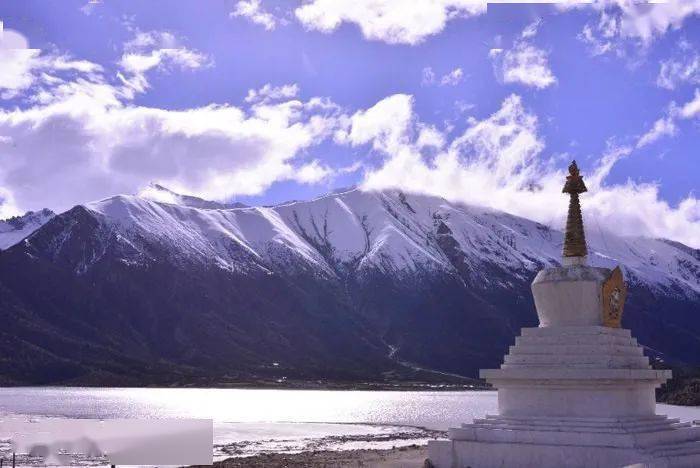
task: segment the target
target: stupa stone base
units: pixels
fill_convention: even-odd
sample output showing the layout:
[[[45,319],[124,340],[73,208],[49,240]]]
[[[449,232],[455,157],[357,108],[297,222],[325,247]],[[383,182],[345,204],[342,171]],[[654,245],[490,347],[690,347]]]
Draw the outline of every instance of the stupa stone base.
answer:
[[[645,417],[655,415],[654,389],[671,376],[669,371],[651,369],[647,358],[628,330],[593,325],[589,326],[557,326],[522,329],[500,369],[481,370],[480,376],[498,388],[499,415],[523,417],[530,416],[606,417]]]
[[[488,416],[449,431],[449,440],[429,442],[429,459],[436,468],[529,467],[535,468],[562,467],[624,467],[637,465],[650,468],[673,467],[700,467],[700,428],[661,416],[641,418],[546,418],[510,418],[499,416]]]
[[[498,388],[499,415],[491,416],[449,430],[449,440],[429,442],[429,459],[436,468],[527,467],[621,467],[635,465],[646,467],[700,467],[700,428],[655,414],[654,388],[669,377],[669,371],[651,369],[639,346],[628,330],[595,326],[557,326],[537,328],[524,328],[500,369],[482,370],[481,376]]]

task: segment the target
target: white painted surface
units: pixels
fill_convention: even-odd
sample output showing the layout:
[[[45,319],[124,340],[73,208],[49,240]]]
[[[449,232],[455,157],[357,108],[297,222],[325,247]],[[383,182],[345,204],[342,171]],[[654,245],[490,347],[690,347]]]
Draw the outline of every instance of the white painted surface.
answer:
[[[610,273],[609,269],[584,266],[567,267],[546,269],[539,272],[532,284],[532,290],[541,327],[560,326],[589,326],[602,325],[602,285]]]
[[[628,330],[602,327],[602,284],[610,273],[608,269],[574,265],[567,267],[545,269],[537,275],[532,287],[540,323],[539,328],[524,328],[499,369],[482,370],[479,374],[498,389],[498,415],[485,417],[449,430],[449,440],[429,443],[429,456],[436,468],[481,467],[618,467],[641,464],[646,467],[700,466],[700,428],[656,414],[654,389],[670,377],[670,372],[651,369],[648,359]]]

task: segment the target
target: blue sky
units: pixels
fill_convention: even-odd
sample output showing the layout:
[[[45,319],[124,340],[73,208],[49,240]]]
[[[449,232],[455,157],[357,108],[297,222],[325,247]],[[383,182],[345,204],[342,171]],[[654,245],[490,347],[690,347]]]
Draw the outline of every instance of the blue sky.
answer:
[[[700,170],[698,153],[700,1],[634,6],[612,1],[570,8],[548,5],[483,4],[461,0],[404,3],[379,0],[280,2],[271,1],[81,2],[6,1],[0,4],[4,33],[0,48],[4,71],[0,70],[0,217],[46,206],[57,210],[118,193],[140,193],[153,181],[199,196],[265,204],[312,197],[353,183],[367,189],[401,188],[506,210],[555,225],[564,208],[550,206],[570,160],[575,158],[589,179],[589,214],[625,233],[669,237],[700,248],[700,206],[696,199]]]

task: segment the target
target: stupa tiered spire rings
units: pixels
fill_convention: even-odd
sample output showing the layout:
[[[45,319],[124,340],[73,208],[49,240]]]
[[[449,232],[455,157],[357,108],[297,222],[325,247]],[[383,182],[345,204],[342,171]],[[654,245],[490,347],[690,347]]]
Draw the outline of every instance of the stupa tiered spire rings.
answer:
[[[587,255],[587,250],[581,208],[579,198],[579,194],[587,191],[583,178],[580,174],[576,161],[572,161],[568,168],[569,172],[562,192],[570,194],[570,199],[564,239],[563,256],[565,264],[584,263]]]

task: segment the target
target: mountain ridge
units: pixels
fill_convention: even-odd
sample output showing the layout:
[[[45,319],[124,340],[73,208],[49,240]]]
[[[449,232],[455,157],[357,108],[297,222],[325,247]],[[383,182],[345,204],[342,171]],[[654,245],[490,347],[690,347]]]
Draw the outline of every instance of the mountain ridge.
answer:
[[[269,236],[264,241],[274,240],[297,249],[301,255],[313,263],[325,262],[325,267],[330,267],[330,263],[347,262],[362,252],[371,257],[381,250],[399,267],[412,260],[387,246],[387,239],[395,237],[400,250],[410,244],[427,262],[447,267],[447,263],[430,244],[434,239],[416,239],[416,235],[425,236],[433,229],[429,225],[442,226],[443,231],[454,235],[449,216],[461,215],[474,228],[493,231],[492,241],[502,247],[510,248],[515,259],[500,258],[511,267],[518,266],[531,268],[558,264],[562,237],[561,231],[527,219],[496,210],[449,202],[443,199],[421,195],[409,195],[415,202],[432,201],[427,208],[429,214],[418,221],[406,219],[398,208],[403,208],[418,217],[404,192],[362,192],[358,189],[329,194],[306,201],[294,201],[268,207],[239,207],[206,211],[210,218],[213,213],[225,213],[206,228],[216,229],[261,259],[263,254],[255,250],[246,239],[252,236],[252,242],[259,246],[261,237]],[[615,266],[617,261],[627,267],[634,280],[638,278],[653,282],[668,273],[694,293],[700,292],[700,283],[694,269],[673,271],[667,256],[679,252],[681,262],[700,259],[700,251],[675,241],[638,237],[618,237],[608,232],[588,230],[590,262],[597,266]],[[161,211],[156,215],[162,223],[148,225],[151,230],[166,226],[176,232],[182,233],[182,224],[173,219],[173,210],[155,208],[161,204],[136,196],[118,195],[104,200],[83,205],[86,209],[105,215],[113,221],[139,222],[139,216],[129,219],[128,210],[134,208],[149,212]],[[366,208],[362,213],[355,213],[344,201],[353,198],[361,205],[374,197],[382,206],[385,215],[394,223],[372,226],[381,232],[366,247],[366,232],[356,229],[362,222],[362,217],[376,211],[376,207]],[[463,251],[471,249],[472,271],[475,255],[491,254],[494,261],[500,252],[487,252],[476,243],[473,235],[462,230],[462,236],[457,233],[458,242]],[[263,219],[275,233],[243,233],[242,228],[245,222],[236,218],[257,216]],[[343,223],[342,228],[354,229],[356,236],[340,236],[326,225],[326,233],[320,224],[328,215]],[[526,245],[521,253],[514,244],[523,241],[523,236],[528,236],[540,242],[539,246]],[[339,220],[339,211],[345,211],[353,225],[346,220]],[[331,247],[336,259],[326,259]],[[324,206],[304,210],[314,204]],[[532,233],[539,233],[542,239],[538,239]],[[340,206],[327,206],[334,201]],[[536,256],[532,254],[535,249],[539,249]],[[650,253],[644,256],[642,249]],[[334,219],[325,219],[332,224]]]
[[[262,378],[343,379],[351,381],[416,378],[416,368],[475,377],[477,368],[495,366],[521,327],[538,324],[528,285],[539,269],[559,264],[562,232],[529,220],[494,210],[453,203],[440,198],[394,191],[366,192],[354,189],[303,201],[263,207],[202,208],[155,201],[146,197],[121,195],[77,206],[53,218],[19,243],[0,253],[0,286],[8,292],[0,310],[22,328],[16,330],[32,353],[46,353],[69,362],[63,375],[47,382],[103,382],[126,377],[141,385],[159,375],[158,381],[190,381],[197,378],[247,380]],[[590,260],[596,266],[622,265],[631,291],[624,325],[631,326],[650,354],[674,361],[700,360],[700,251],[672,241],[621,237],[588,229]],[[0,375],[17,382],[36,381],[30,358],[0,365]],[[68,351],[50,344],[72,336]],[[99,352],[92,356],[77,345],[83,342]],[[39,323],[43,331],[40,339],[30,333]],[[108,365],[106,356],[114,356],[119,365]]]
[[[12,217],[4,220],[0,220],[0,250],[10,247],[25,238],[43,225],[56,215],[54,212],[46,208],[36,212],[28,211],[24,215]]]

